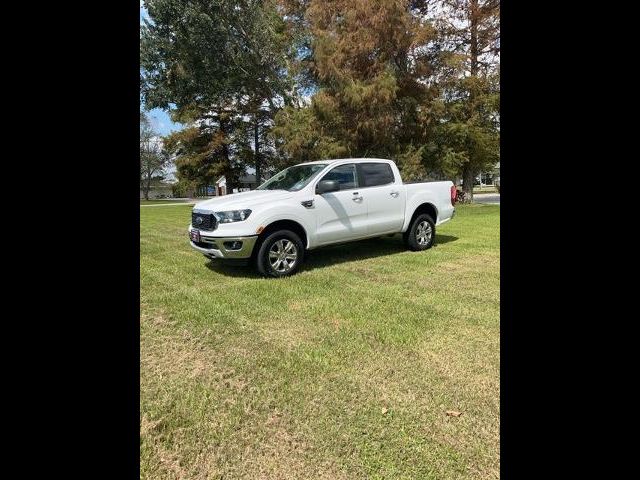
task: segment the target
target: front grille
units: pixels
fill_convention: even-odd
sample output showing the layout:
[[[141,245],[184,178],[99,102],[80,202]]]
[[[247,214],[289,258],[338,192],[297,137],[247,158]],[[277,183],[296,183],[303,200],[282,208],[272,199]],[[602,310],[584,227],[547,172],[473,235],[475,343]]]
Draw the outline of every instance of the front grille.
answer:
[[[217,229],[217,222],[215,216],[212,214],[208,214],[192,212],[192,227],[201,230],[207,230],[209,231]]]

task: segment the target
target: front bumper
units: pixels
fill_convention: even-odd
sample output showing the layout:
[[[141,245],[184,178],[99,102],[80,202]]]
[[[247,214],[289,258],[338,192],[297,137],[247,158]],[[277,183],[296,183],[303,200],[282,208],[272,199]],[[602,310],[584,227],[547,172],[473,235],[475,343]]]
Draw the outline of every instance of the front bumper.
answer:
[[[217,237],[205,236],[201,230],[200,235],[200,242],[197,244],[190,239],[190,244],[192,248],[210,258],[231,259],[250,259],[258,236],[224,237]],[[239,248],[232,244],[238,242],[242,243]]]

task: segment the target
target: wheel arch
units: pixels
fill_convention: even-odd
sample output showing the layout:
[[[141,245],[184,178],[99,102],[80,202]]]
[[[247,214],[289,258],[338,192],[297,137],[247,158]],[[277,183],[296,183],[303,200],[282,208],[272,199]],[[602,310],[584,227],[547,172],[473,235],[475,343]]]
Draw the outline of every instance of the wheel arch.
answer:
[[[435,225],[437,223],[438,215],[438,211],[434,204],[430,202],[423,202],[416,207],[409,220],[405,226],[404,225],[403,231],[407,230],[418,215],[424,214],[428,214],[432,219]]]
[[[308,248],[308,244],[309,238],[306,230],[302,224],[294,220],[286,219],[280,219],[282,220],[277,220],[270,223],[262,230],[258,237],[254,251],[258,249],[261,242],[270,234],[279,230],[289,230],[297,234],[300,238],[305,248]]]

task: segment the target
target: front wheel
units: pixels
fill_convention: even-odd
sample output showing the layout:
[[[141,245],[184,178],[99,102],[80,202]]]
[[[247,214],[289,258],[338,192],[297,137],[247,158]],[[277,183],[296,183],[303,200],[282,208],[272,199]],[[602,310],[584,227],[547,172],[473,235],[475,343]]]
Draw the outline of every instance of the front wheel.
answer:
[[[426,214],[421,214],[415,218],[407,231],[404,235],[405,244],[413,251],[419,251],[428,249],[434,244],[435,238],[435,224],[432,218]]]
[[[298,235],[291,231],[287,230],[281,230],[268,235],[261,243],[256,258],[256,265],[259,273],[265,276],[276,277],[285,277],[293,274],[299,269],[304,257],[304,247],[301,240]]]

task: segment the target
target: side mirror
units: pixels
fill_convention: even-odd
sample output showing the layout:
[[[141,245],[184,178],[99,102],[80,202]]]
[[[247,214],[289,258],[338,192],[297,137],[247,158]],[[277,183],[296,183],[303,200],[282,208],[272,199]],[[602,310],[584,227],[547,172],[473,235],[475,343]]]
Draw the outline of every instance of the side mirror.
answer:
[[[316,189],[316,194],[321,194],[333,192],[340,190],[340,184],[335,180],[322,180],[317,184]]]

